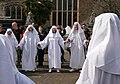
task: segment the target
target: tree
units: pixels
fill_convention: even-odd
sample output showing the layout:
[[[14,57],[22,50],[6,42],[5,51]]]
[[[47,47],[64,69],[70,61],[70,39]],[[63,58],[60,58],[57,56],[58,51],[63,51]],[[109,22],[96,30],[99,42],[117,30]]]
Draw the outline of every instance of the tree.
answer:
[[[94,9],[93,7],[94,14],[95,12],[96,14],[97,15],[104,12],[113,12],[119,15],[120,15],[120,0],[92,0],[93,2],[94,7],[93,5]]]
[[[24,3],[25,9],[25,11],[24,9],[26,16],[27,16],[29,12],[31,12],[35,21],[38,25],[44,24],[46,21],[47,20],[48,20],[52,10],[53,6],[52,2],[51,2],[47,0],[46,1],[40,0],[24,0],[23,5]]]

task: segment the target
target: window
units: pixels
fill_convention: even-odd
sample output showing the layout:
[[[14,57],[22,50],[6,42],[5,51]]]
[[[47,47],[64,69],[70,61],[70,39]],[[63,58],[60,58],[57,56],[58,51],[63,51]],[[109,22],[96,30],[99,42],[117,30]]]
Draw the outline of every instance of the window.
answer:
[[[77,12],[74,12],[73,19],[73,23],[77,21]]]
[[[74,11],[77,11],[77,0],[74,0]]]
[[[72,22],[71,18],[72,20],[71,16],[72,18],[72,12],[68,12],[68,25],[71,26],[71,20]]]
[[[11,19],[15,19],[15,7],[13,5],[11,8]]]
[[[64,26],[64,27],[68,25],[71,26],[73,26],[71,25],[79,19],[76,19],[80,16],[77,16],[77,13],[80,11],[77,11],[77,3],[79,3],[79,0],[52,0],[54,4],[54,7],[52,15],[52,24],[50,25],[60,25]],[[57,9],[58,7],[58,11]]]
[[[72,10],[72,0],[68,0],[68,10]]]
[[[52,19],[53,25],[56,25],[56,12],[53,12],[53,18]]]
[[[62,10],[62,0],[58,0],[58,10]]]
[[[9,7],[5,7],[5,12],[6,10],[5,15],[6,16],[10,16],[10,8]]]
[[[21,20],[22,19],[22,6],[7,6],[3,8],[5,9],[5,16],[7,17],[8,15],[10,18],[9,19],[16,19],[16,20]],[[8,19],[8,18],[7,19]]]
[[[58,25],[62,25],[62,12],[58,12]]]
[[[67,26],[66,23],[67,16],[67,12],[63,12],[63,27]]]
[[[21,10],[22,10],[20,6],[18,6],[17,9],[17,19],[21,19]]]
[[[67,10],[67,0],[63,0],[63,10]]]

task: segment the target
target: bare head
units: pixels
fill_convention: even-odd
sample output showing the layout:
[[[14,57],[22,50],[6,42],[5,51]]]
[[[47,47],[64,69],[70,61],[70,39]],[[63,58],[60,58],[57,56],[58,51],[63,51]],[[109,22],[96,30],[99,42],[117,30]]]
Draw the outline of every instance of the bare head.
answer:
[[[43,26],[39,26],[38,31],[41,32],[43,31]]]
[[[12,23],[12,28],[16,30],[18,29],[17,23],[15,22]]]

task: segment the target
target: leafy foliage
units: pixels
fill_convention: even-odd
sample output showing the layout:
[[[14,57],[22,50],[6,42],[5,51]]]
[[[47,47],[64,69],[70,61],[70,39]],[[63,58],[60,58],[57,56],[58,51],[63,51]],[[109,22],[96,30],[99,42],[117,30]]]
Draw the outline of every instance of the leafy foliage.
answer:
[[[26,10],[24,10],[27,17],[28,12],[31,12],[33,15],[33,17],[36,23],[40,25],[45,23],[47,19],[48,21],[49,17],[49,14],[50,16],[53,7],[53,3],[47,0],[46,1],[42,0],[24,0],[23,5],[24,3],[25,9]]]

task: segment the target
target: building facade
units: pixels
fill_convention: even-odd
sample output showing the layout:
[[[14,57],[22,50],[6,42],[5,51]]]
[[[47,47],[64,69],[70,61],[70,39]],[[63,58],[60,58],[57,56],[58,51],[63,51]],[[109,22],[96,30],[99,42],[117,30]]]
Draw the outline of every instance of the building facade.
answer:
[[[110,8],[111,8],[111,7],[109,7],[108,3],[102,2],[98,0],[93,3],[93,0],[48,0],[52,2],[53,2],[53,9],[51,13],[49,21],[51,27],[51,25],[60,25],[64,26],[64,27],[68,25],[70,26],[74,25],[72,24],[77,21],[78,22],[88,24],[91,18],[93,10],[97,15],[101,13]],[[23,0],[1,0],[0,3],[0,23],[3,23],[8,24],[14,21],[16,21],[20,23],[25,23],[26,20],[25,15],[23,11],[24,7],[22,3],[23,3]],[[120,1],[118,0],[114,0],[114,2],[110,2],[108,1],[110,5],[111,6],[112,6],[112,10],[114,9],[115,10],[119,12],[120,12],[120,7],[119,3]],[[42,0],[45,1],[47,0]],[[119,15],[120,17],[120,14]]]
[[[1,23],[7,27],[10,27],[12,22],[17,21],[15,22],[22,23],[25,16],[23,12],[24,5],[23,7],[22,1],[18,0],[20,1],[16,0],[2,0],[0,3],[0,23]]]
[[[80,5],[80,0],[51,0],[49,1],[53,2],[54,7],[52,12],[51,13],[49,23],[50,21],[50,25],[59,25],[68,26],[66,25],[72,26],[73,23],[77,21],[79,22],[80,20],[79,15],[80,17],[80,9],[79,5],[80,7],[79,3]],[[11,22],[15,21],[20,22],[22,22],[25,15],[23,13],[23,9],[22,0],[21,1],[19,0],[2,0],[4,1],[0,2],[0,10],[1,8],[0,15],[0,22],[2,22],[7,21],[8,23]]]
[[[50,0],[53,2],[54,6],[52,13],[51,11],[50,20],[50,24],[53,25],[60,25],[67,26],[67,25],[71,26],[74,22],[78,21],[79,23],[80,20],[79,15],[80,17],[79,13],[80,15],[80,7],[79,3],[80,5],[80,0]]]

